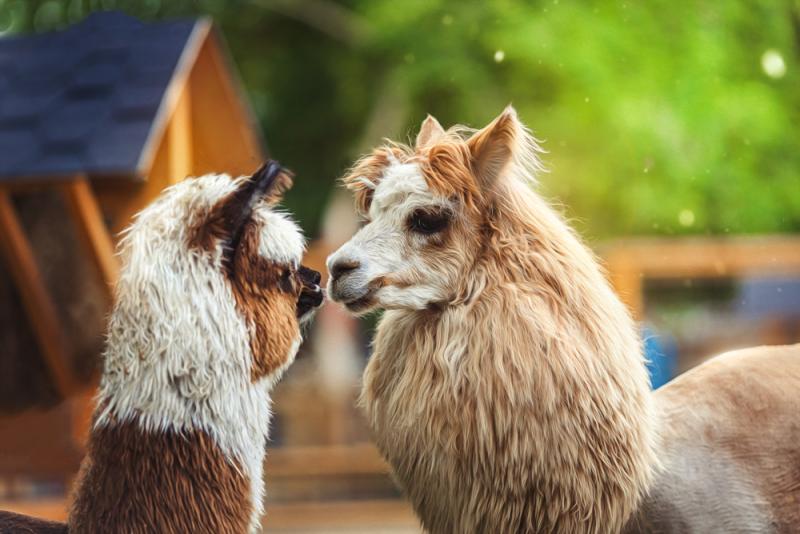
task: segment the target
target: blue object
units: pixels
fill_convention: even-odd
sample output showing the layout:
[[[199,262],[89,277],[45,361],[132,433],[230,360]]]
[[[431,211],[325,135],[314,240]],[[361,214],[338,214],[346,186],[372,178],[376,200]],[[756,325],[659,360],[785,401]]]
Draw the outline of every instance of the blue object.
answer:
[[[670,381],[676,375],[677,369],[677,359],[678,355],[677,344],[672,336],[668,334],[659,333],[650,325],[642,325],[641,333],[643,341],[644,354],[646,359],[646,365],[649,373],[652,388],[656,389]]]

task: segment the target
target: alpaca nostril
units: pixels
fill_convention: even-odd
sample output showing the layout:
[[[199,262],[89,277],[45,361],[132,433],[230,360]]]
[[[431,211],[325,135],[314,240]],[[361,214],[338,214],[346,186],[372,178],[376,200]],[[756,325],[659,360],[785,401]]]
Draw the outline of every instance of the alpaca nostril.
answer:
[[[343,261],[338,261],[331,266],[330,271],[331,277],[335,280],[346,274],[355,270],[361,266],[360,262],[353,260],[341,260]]]

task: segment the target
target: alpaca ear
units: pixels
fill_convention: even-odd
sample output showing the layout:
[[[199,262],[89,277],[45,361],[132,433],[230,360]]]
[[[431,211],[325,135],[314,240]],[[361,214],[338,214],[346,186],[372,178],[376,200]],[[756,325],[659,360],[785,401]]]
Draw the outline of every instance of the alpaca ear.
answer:
[[[416,138],[416,144],[415,146],[417,150],[422,149],[432,144],[442,136],[445,134],[445,131],[438,121],[433,116],[429,114],[423,122]]]
[[[486,189],[492,187],[513,158],[516,145],[523,128],[513,107],[509,105],[503,112],[488,125],[471,136],[466,142],[470,152],[473,171],[481,188]]]

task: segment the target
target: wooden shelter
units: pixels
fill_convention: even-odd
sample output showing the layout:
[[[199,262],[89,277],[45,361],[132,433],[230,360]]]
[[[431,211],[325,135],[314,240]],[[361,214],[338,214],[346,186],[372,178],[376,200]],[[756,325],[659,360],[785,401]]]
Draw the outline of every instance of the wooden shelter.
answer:
[[[187,176],[215,172],[248,174],[265,159],[261,138],[221,39],[208,19],[199,19],[144,23],[117,12],[100,12],[63,31],[0,39],[0,320],[0,436],[0,484],[4,475],[70,476],[80,459],[80,441],[85,432],[104,324],[118,267],[114,253],[115,237],[137,212],[166,187]],[[47,403],[48,411],[31,412],[27,409]],[[35,392],[51,397],[43,403]]]

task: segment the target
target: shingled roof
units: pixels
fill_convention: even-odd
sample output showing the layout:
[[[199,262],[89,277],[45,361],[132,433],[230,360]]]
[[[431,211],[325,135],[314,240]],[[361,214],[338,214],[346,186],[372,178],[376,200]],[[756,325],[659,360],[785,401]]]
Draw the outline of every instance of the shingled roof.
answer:
[[[209,23],[202,20],[181,20],[146,24],[118,12],[100,12],[89,16],[83,21],[62,31],[28,36],[0,38],[0,182],[13,178],[30,180],[79,173],[95,176],[141,177],[145,172],[154,133],[163,117],[167,90],[192,44],[194,30],[200,25]]]

